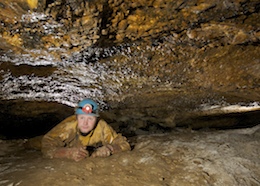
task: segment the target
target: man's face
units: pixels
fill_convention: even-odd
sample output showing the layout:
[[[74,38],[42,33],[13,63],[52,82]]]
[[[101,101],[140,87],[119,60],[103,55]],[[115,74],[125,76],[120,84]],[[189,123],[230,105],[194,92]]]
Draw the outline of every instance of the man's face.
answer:
[[[83,114],[79,114],[78,116],[77,114],[78,125],[78,129],[79,129],[81,133],[87,133],[91,131],[93,129],[94,129],[96,123],[96,119],[98,119],[94,116],[87,115]]]

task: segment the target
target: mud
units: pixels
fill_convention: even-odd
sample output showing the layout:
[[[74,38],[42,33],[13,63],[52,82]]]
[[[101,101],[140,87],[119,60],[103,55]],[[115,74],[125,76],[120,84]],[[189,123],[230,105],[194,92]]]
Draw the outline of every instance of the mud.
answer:
[[[252,128],[227,130],[205,130],[197,131],[178,128],[169,133],[140,135],[129,138],[130,143],[133,147],[133,151],[116,154],[107,158],[89,158],[79,162],[76,162],[64,159],[44,159],[39,151],[24,149],[23,144],[24,140],[0,140],[0,185],[24,185],[28,186],[33,185],[87,185],[91,186],[116,185],[143,185],[155,186],[180,185],[185,186],[194,185],[202,186],[227,185],[256,186],[260,185],[260,161],[259,157],[260,153],[259,147],[260,143],[260,124]]]

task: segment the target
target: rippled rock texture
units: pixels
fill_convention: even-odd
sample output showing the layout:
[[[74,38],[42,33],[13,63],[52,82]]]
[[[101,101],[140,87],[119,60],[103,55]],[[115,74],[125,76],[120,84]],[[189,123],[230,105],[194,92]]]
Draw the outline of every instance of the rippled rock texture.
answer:
[[[1,77],[0,95],[2,100],[9,100],[17,99],[31,101],[45,101],[63,104],[73,108],[80,99],[87,97],[92,97],[97,100],[104,112],[103,116],[111,123],[118,123],[129,131],[141,128],[146,129],[152,126],[159,127],[190,126],[198,129],[202,124],[192,122],[191,118],[212,114],[216,115],[233,112],[238,110],[222,110],[223,106],[236,105],[253,106],[255,111],[252,115],[256,119],[248,125],[259,122],[259,104],[260,50],[259,45],[260,31],[259,12],[260,2],[255,0],[219,1],[196,1],[144,0],[132,1],[112,0],[106,1],[98,0],[84,1],[58,0],[54,1],[46,0],[18,0],[6,1],[0,0],[0,15],[1,23],[0,27]],[[231,126],[244,125],[239,121],[233,121],[228,123],[204,122],[204,126]],[[28,114],[32,114],[31,107],[26,107],[27,103],[22,103],[18,106],[28,108]],[[11,112],[8,108],[1,112],[2,118]],[[46,113],[47,109],[39,105],[39,112]],[[214,112],[205,112],[209,108],[215,108]],[[13,106],[13,101],[7,103]]]

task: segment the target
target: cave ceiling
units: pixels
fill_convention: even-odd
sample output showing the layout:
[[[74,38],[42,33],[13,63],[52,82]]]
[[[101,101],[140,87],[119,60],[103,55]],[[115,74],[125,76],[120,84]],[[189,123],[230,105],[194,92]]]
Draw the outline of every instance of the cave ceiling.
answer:
[[[63,117],[73,113],[73,108],[81,98],[90,97],[98,101],[102,111],[102,116],[112,123],[118,123],[122,126],[131,126],[131,131],[140,128],[146,128],[155,124],[163,127],[190,126],[196,128],[207,126],[217,127],[242,125],[252,117],[256,118],[250,124],[259,122],[260,70],[260,49],[259,45],[260,33],[260,16],[259,12],[260,2],[256,0],[218,1],[152,0],[140,0],[136,1],[124,0],[79,0],[75,1],[67,0],[50,1],[46,0],[0,0],[0,60],[1,74],[0,96],[2,108],[0,119],[6,123],[7,114],[11,118],[15,116],[18,123],[20,116],[30,123],[30,118],[34,123],[39,117],[48,118],[53,118],[53,124]],[[209,123],[208,115],[216,117],[222,114],[229,114],[230,121],[214,119]],[[252,112],[245,116],[239,115],[248,111]],[[204,117],[201,122],[197,122],[199,117]],[[42,124],[47,120],[42,119]],[[17,112],[17,108],[22,111]]]

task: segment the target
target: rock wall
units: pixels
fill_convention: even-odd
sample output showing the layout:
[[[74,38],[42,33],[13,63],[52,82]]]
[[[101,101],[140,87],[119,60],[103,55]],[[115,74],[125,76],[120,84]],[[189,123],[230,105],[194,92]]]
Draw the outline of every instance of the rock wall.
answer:
[[[103,116],[116,127],[128,130],[146,129],[151,126],[160,127],[189,126],[197,128],[202,125],[190,119],[214,113],[215,115],[238,111],[209,110],[205,113],[205,108],[216,105],[220,108],[233,104],[237,104],[241,106],[256,105],[253,110],[258,110],[254,116],[258,114],[259,108],[260,51],[259,44],[260,35],[259,28],[259,12],[260,2],[256,0],[189,1],[183,0],[174,1],[166,0],[110,1],[98,0],[85,1],[57,0],[28,1],[18,0],[7,1],[0,0],[0,17],[1,21],[0,30],[1,78],[1,90],[0,94],[2,100],[18,99],[33,101],[52,101],[75,107],[77,101],[84,97],[93,97],[98,101],[103,111]],[[230,123],[216,124],[218,127],[244,125],[233,119]],[[205,122],[202,126],[215,126],[215,122],[209,124]],[[41,112],[45,114],[46,110],[42,108]]]
[[[81,51],[95,44],[106,46],[107,44],[137,41],[148,42],[167,36],[172,36],[175,41],[199,47],[216,47],[226,45],[234,45],[258,43],[260,38],[259,27],[259,2],[246,0],[236,1],[193,1],[178,0],[180,1],[159,0],[149,1],[145,0],[135,1],[126,0],[112,1],[114,0],[104,1],[100,0],[88,1],[79,0],[75,1],[64,0],[50,1],[43,1],[27,0],[27,4],[21,0],[13,0],[13,2],[1,2],[2,6],[1,20],[6,25],[2,25],[2,35],[6,42],[11,45],[19,46],[23,48],[39,48],[47,50],[51,48],[56,48],[55,53],[70,53]],[[31,11],[29,15],[25,15],[28,10],[36,7],[38,4],[38,13],[32,17],[33,11]],[[44,12],[44,16],[36,16]]]

